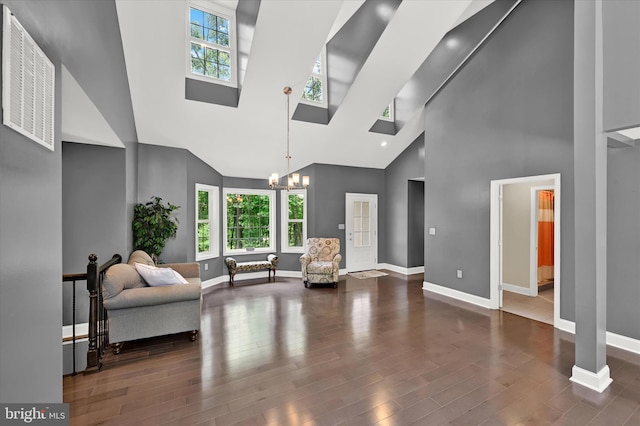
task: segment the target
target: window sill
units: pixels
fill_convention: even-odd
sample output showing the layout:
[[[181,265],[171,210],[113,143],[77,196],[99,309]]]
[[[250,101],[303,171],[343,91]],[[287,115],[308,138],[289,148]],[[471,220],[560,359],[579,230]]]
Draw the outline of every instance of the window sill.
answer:
[[[272,254],[276,252],[276,250],[274,249],[268,248],[270,249],[257,249],[249,251],[247,250],[236,251],[228,252],[226,251],[222,254],[225,256],[239,256],[257,254]]]
[[[210,254],[206,254],[196,255],[195,260],[196,262],[208,260],[213,259],[220,257],[220,255],[219,254],[209,253]]]

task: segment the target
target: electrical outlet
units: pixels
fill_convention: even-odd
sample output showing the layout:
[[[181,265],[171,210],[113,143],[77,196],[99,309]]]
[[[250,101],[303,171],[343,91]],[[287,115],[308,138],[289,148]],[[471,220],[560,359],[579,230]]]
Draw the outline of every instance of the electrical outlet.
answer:
[[[430,227],[429,230],[429,235],[436,235],[436,228]]]
[[[457,278],[461,279],[463,277],[463,273],[462,270],[457,270]]]
[[[208,263],[205,263],[204,266],[204,270],[207,271],[208,269]]]

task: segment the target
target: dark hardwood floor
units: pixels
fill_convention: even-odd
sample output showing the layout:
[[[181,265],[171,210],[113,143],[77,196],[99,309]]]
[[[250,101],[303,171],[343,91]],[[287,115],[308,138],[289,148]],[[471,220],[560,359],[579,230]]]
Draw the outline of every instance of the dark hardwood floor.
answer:
[[[186,334],[149,339],[124,346],[121,356],[107,355],[102,372],[64,378],[64,401],[70,403],[72,425],[264,425],[369,425],[378,424],[401,425],[509,425],[540,424],[575,425],[640,425],[640,356],[609,347],[608,363],[614,382],[602,395],[568,381],[574,361],[573,337],[550,326],[501,311],[490,311],[422,291],[422,275],[404,276],[392,273],[384,277],[362,280],[345,276],[337,288],[305,288],[299,279],[277,278],[277,282],[239,281],[234,288],[223,285],[204,290],[200,340],[192,344]]]

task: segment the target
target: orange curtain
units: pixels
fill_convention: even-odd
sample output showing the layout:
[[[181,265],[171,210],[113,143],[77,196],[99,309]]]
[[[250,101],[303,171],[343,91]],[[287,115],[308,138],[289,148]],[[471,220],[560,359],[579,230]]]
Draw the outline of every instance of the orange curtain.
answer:
[[[554,274],[554,191],[543,190],[538,192],[538,282],[553,280]]]

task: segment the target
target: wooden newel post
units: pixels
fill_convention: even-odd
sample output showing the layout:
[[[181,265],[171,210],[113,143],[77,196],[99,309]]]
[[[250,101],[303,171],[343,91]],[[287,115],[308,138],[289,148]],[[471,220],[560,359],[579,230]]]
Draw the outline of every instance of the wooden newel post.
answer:
[[[89,263],[87,266],[87,289],[89,293],[89,312],[88,335],[88,341],[89,343],[87,355],[87,368],[99,367],[99,356],[97,343],[98,333],[98,311],[99,307],[98,292],[99,291],[98,286],[99,282],[98,277],[98,270],[97,257],[94,253],[89,256]]]

